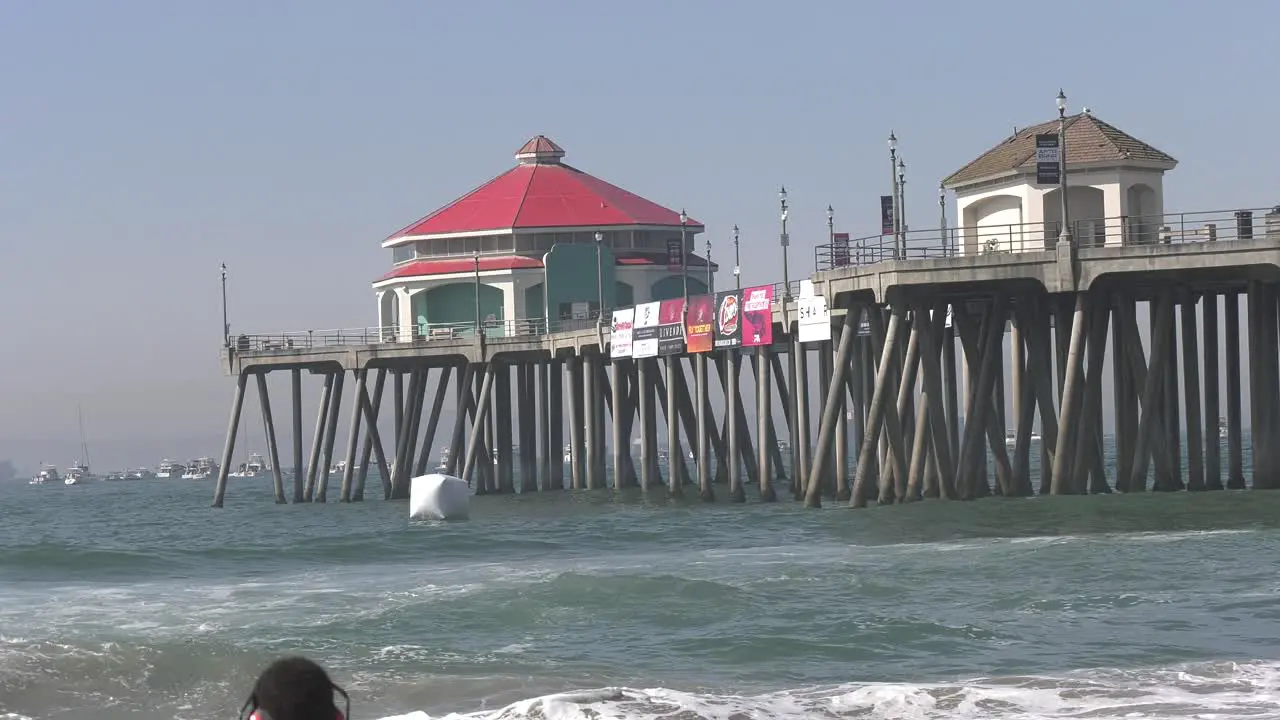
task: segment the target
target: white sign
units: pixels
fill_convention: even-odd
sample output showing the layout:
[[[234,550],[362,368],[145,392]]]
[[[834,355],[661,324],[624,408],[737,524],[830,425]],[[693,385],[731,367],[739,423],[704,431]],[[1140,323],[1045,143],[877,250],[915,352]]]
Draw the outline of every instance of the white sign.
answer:
[[[611,337],[611,358],[628,358],[632,356],[632,339],[635,308],[631,307],[626,309],[614,310],[612,314]]]
[[[821,296],[801,297],[797,300],[798,323],[798,338],[801,343],[826,341],[831,339],[831,325],[830,314],[827,308],[825,298]]]
[[[633,358],[649,358],[656,357],[658,353],[659,335],[658,325],[660,305],[659,301],[637,305],[635,309],[631,351]]]

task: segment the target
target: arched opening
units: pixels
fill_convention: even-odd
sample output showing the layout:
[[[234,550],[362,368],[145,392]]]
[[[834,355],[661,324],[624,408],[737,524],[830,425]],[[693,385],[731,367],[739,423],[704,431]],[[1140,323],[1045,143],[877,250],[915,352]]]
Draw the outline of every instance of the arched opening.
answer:
[[[1126,231],[1125,244],[1151,244],[1158,241],[1158,235],[1162,220],[1155,190],[1145,183],[1135,183],[1126,190]]]
[[[981,254],[997,252],[1020,252],[1044,249],[1043,234],[1036,228],[1029,228],[1024,225],[1021,197],[1013,195],[995,195],[978,201],[965,208],[961,232],[964,254]]]
[[[545,310],[545,295],[543,283],[537,283],[526,288],[524,292],[524,318],[535,320],[540,320],[544,318]]]
[[[669,275],[657,281],[651,286],[650,295],[651,301],[659,301],[669,299],[682,298],[684,294],[684,278],[679,275]],[[688,278],[689,295],[707,294],[707,287],[705,283],[691,274]]]
[[[616,281],[616,299],[618,307],[626,307],[634,304],[634,289],[631,284],[621,281]]]
[[[1105,219],[1104,193],[1102,189],[1088,186],[1067,186],[1068,217],[1071,231],[1077,245],[1083,247],[1105,245],[1107,229]],[[1056,188],[1044,195],[1044,217],[1046,232],[1052,232],[1054,245],[1062,229],[1061,190]]]
[[[379,334],[384,342],[394,341],[399,330],[399,294],[394,290],[387,290],[379,295],[379,323],[380,329]]]
[[[414,297],[414,308],[415,320],[426,337],[470,335],[475,333],[477,287],[475,283],[451,283],[432,288]],[[504,296],[502,290],[493,286],[481,284],[478,290],[480,311],[479,315],[487,336],[504,336]]]

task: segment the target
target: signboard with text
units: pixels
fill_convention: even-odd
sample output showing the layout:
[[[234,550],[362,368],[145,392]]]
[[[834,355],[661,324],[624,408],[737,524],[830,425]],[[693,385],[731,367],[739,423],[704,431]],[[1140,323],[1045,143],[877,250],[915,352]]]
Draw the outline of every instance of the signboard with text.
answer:
[[[736,290],[717,293],[715,307],[715,322],[713,338],[713,347],[718,350],[740,347],[743,339],[741,291]]]
[[[659,304],[658,347],[658,355],[667,355],[683,353],[685,345],[683,321],[683,299],[678,299],[662,300]]]
[[[773,313],[772,315],[773,286],[758,286],[742,290],[742,345],[746,347],[767,346],[772,345]]]
[[[635,307],[613,310],[610,338],[610,357],[615,358],[628,358],[632,356],[632,338]]]
[[[1060,153],[1059,138],[1056,133],[1036,134],[1036,183],[1042,185],[1056,185],[1060,183]]]
[[[810,296],[797,298],[797,324],[798,338],[801,343],[807,343],[831,340],[831,325],[830,316],[824,296]]]
[[[658,355],[660,303],[656,302],[639,304],[635,307],[634,322],[632,332],[632,358],[653,358]]]
[[[833,267],[842,267],[848,265],[850,256],[849,249],[849,233],[835,233],[832,235],[831,254],[831,259]]]
[[[715,320],[714,298],[709,295],[690,296],[685,325],[685,334],[686,352],[693,353],[709,352],[713,347],[713,327]]]
[[[683,240],[678,238],[672,238],[667,240],[666,245],[668,270],[672,272],[680,272],[684,264],[684,255]]]
[[[882,227],[882,235],[893,235],[895,230],[894,215],[894,205],[893,196],[880,196],[880,204]]]

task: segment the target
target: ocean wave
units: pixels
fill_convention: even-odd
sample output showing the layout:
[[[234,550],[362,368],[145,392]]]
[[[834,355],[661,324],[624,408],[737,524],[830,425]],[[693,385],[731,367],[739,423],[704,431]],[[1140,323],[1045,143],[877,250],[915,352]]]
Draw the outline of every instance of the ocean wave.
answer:
[[[959,682],[920,684],[858,683],[751,695],[692,692],[665,688],[640,689],[620,687],[558,693],[517,701],[497,710],[431,715],[422,711],[385,717],[381,720],[721,720],[828,718],[948,720],[959,718],[997,718],[1003,720],[1043,720],[1086,717],[1095,720],[1114,718],[1280,718],[1280,662],[1251,661],[1208,663],[1152,670],[1090,670],[1059,676],[1021,676],[978,678]]]

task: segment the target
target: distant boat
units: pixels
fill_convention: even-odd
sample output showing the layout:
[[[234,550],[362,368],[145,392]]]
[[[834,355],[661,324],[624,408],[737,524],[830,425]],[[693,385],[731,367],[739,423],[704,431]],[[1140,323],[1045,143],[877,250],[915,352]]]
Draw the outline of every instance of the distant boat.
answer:
[[[189,480],[200,480],[207,479],[217,472],[219,466],[212,458],[202,457],[192,461],[187,467],[181,478]]]
[[[36,475],[32,477],[28,484],[37,485],[48,483],[57,483],[62,479],[58,471],[54,466],[42,464],[41,468]]]
[[[186,470],[186,466],[166,458],[158,465],[155,474],[155,478],[166,479],[181,477]]]
[[[266,471],[266,464],[261,455],[253,452],[248,458],[246,462],[241,464],[237,471],[230,473],[230,477],[245,478],[255,478],[263,475]]]
[[[1011,431],[1006,433],[1006,444],[1008,447],[1012,447],[1016,446],[1017,435],[1016,432]],[[1029,440],[1031,442],[1037,442],[1042,439],[1040,434],[1034,430],[1030,433]]]
[[[1221,438],[1227,438],[1229,435],[1229,431],[1226,419],[1220,416],[1218,424],[1219,436]]]
[[[156,474],[147,468],[141,468],[127,471],[125,479],[133,480],[152,479],[156,478]]]
[[[566,443],[563,448],[563,461],[565,464],[569,464],[573,462],[572,455],[572,446],[570,443]]]
[[[441,450],[437,467],[437,471],[444,472],[449,469],[451,462],[451,453],[449,447],[445,447]]]
[[[83,484],[93,479],[90,472],[90,468],[88,463],[78,461],[68,469],[63,482],[68,486]]]

